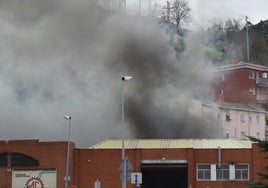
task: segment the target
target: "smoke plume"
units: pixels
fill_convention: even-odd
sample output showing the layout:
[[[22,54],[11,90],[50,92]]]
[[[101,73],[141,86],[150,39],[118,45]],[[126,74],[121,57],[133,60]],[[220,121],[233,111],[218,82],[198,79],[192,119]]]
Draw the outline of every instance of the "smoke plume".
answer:
[[[139,138],[155,138],[214,137],[218,131],[215,127],[214,120],[210,114],[204,117],[200,115],[200,103],[191,98],[197,97],[201,99],[208,95],[209,89],[208,85],[209,77],[201,72],[204,68],[202,45],[198,36],[190,35],[186,42],[187,46],[178,62],[174,49],[170,44],[170,38],[154,19],[135,16],[130,16],[105,10],[93,2],[82,0],[45,0],[0,0],[0,90],[1,109],[0,114],[0,139],[19,139],[66,140],[68,122],[62,116],[67,115],[72,115],[71,138],[80,147],[87,147],[106,138],[121,137],[121,91],[122,85],[121,76],[130,74],[134,78],[124,83],[125,105],[125,119],[128,130],[128,137]]]

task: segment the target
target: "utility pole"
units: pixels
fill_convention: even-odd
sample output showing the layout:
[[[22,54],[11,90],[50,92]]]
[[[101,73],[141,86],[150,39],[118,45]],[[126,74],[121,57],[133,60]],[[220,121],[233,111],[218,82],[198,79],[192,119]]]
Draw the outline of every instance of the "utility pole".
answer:
[[[168,0],[167,2],[167,20],[169,24],[170,22],[170,4]]]
[[[247,48],[247,60],[249,63],[249,41],[248,28],[248,17],[247,16],[245,17],[246,21],[246,34]]]

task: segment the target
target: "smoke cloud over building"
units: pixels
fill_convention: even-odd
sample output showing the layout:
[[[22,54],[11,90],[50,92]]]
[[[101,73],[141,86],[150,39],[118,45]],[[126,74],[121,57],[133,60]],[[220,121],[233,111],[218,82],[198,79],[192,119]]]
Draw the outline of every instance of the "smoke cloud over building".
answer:
[[[121,75],[132,75],[133,79],[127,82],[125,86],[125,118],[128,131],[128,137],[139,138],[156,138],[215,137],[218,130],[215,126],[213,116],[202,117],[199,110],[200,104],[190,98],[197,97],[203,99],[209,92],[208,82],[209,78],[201,72],[204,68],[202,45],[199,37],[192,35],[187,38],[185,50],[178,61],[174,49],[169,43],[170,39],[162,27],[153,19],[108,12],[92,2],[84,0],[71,1],[53,0],[27,0],[23,1],[13,0],[0,0],[0,90],[1,109],[0,114],[0,139],[22,139],[63,140],[67,139],[67,123],[62,116],[67,115],[72,116],[72,128],[71,137],[80,147],[87,147],[106,138],[121,137]]]

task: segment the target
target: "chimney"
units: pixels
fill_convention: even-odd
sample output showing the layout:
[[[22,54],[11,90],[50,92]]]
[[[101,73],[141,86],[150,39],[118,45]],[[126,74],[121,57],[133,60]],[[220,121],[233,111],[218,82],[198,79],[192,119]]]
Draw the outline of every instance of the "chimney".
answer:
[[[239,64],[239,60],[235,59],[233,60],[232,60],[231,64],[234,65],[235,65]]]
[[[224,94],[222,93],[221,92],[218,96],[218,100],[217,98],[218,102],[223,103],[224,101]]]

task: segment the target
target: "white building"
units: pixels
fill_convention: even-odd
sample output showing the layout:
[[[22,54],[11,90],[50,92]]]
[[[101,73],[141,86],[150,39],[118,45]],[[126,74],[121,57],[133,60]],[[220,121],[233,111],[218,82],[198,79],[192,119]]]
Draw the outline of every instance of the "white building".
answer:
[[[202,111],[207,112],[212,111],[216,118],[217,118],[219,129],[221,132],[221,136],[228,137],[226,138],[244,139],[248,136],[252,136],[259,139],[264,140],[266,131],[266,111],[262,108],[255,105],[244,104],[226,103],[202,103]]]

